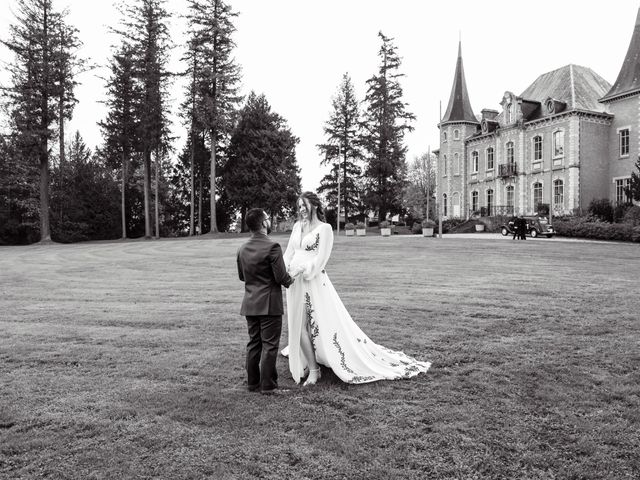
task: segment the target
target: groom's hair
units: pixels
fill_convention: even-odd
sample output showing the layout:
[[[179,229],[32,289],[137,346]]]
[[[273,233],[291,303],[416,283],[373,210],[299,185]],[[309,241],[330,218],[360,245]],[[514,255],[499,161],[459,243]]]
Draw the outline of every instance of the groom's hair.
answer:
[[[260,231],[262,227],[262,223],[265,218],[265,213],[263,209],[259,208],[253,208],[248,211],[246,215],[246,224],[250,231],[255,232]]]

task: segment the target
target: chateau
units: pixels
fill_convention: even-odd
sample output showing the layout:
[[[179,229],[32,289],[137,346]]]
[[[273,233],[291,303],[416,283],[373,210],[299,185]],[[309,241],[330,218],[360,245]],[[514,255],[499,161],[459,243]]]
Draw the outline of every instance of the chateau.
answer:
[[[520,95],[507,91],[503,96],[499,110],[483,109],[478,117],[472,110],[466,85],[460,45],[450,99],[446,111],[438,125],[440,132],[440,149],[435,151],[437,158],[437,197],[443,216],[467,218],[472,215],[531,214],[550,208],[553,215],[569,214],[580,210],[585,211],[592,200],[606,198],[617,204],[629,202],[626,191],[640,148],[640,9],[628,51],[616,81],[613,86],[588,67],[569,65],[541,75]]]

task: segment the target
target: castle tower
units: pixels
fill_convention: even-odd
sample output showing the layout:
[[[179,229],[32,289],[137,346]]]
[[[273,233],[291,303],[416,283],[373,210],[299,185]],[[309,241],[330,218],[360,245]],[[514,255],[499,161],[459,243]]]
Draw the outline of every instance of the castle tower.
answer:
[[[459,42],[458,55],[451,93],[447,109],[438,126],[440,130],[440,144],[438,164],[438,199],[443,213],[450,217],[468,217],[468,201],[466,197],[466,184],[467,168],[465,140],[477,132],[479,124],[472,110],[467,89],[461,52],[461,42]]]
[[[616,202],[624,201],[624,196],[620,193],[628,183],[631,173],[635,167],[635,161],[640,153],[640,9],[639,9],[629,47],[616,81],[606,95],[598,101],[605,104],[608,112],[615,116],[609,132],[609,198]]]

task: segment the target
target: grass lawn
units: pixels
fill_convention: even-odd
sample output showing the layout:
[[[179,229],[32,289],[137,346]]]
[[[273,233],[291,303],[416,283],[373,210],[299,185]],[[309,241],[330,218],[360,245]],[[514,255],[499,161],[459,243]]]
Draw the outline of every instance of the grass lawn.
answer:
[[[0,478],[100,479],[133,478],[200,479],[639,479],[640,473],[640,247],[636,244],[528,240],[367,236],[337,238],[327,271],[354,319],[374,341],[434,363],[430,371],[412,379],[354,386],[343,384],[326,369],[316,388],[300,388],[291,381],[285,358],[279,358],[280,385],[293,390],[284,396],[267,397],[245,391],[244,351],[247,339],[246,321],[237,314],[244,289],[235,272],[235,253],[243,238],[162,240],[0,248]],[[284,245],[288,237],[276,236]]]

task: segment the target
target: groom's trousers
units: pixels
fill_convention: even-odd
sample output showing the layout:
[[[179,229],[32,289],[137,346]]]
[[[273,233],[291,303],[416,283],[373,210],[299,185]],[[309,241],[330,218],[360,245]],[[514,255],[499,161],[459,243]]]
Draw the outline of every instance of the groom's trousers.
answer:
[[[276,364],[282,327],[282,316],[268,316],[246,316],[250,340],[247,345],[246,367],[248,378],[248,389],[252,391],[269,391],[277,388],[277,377]]]

